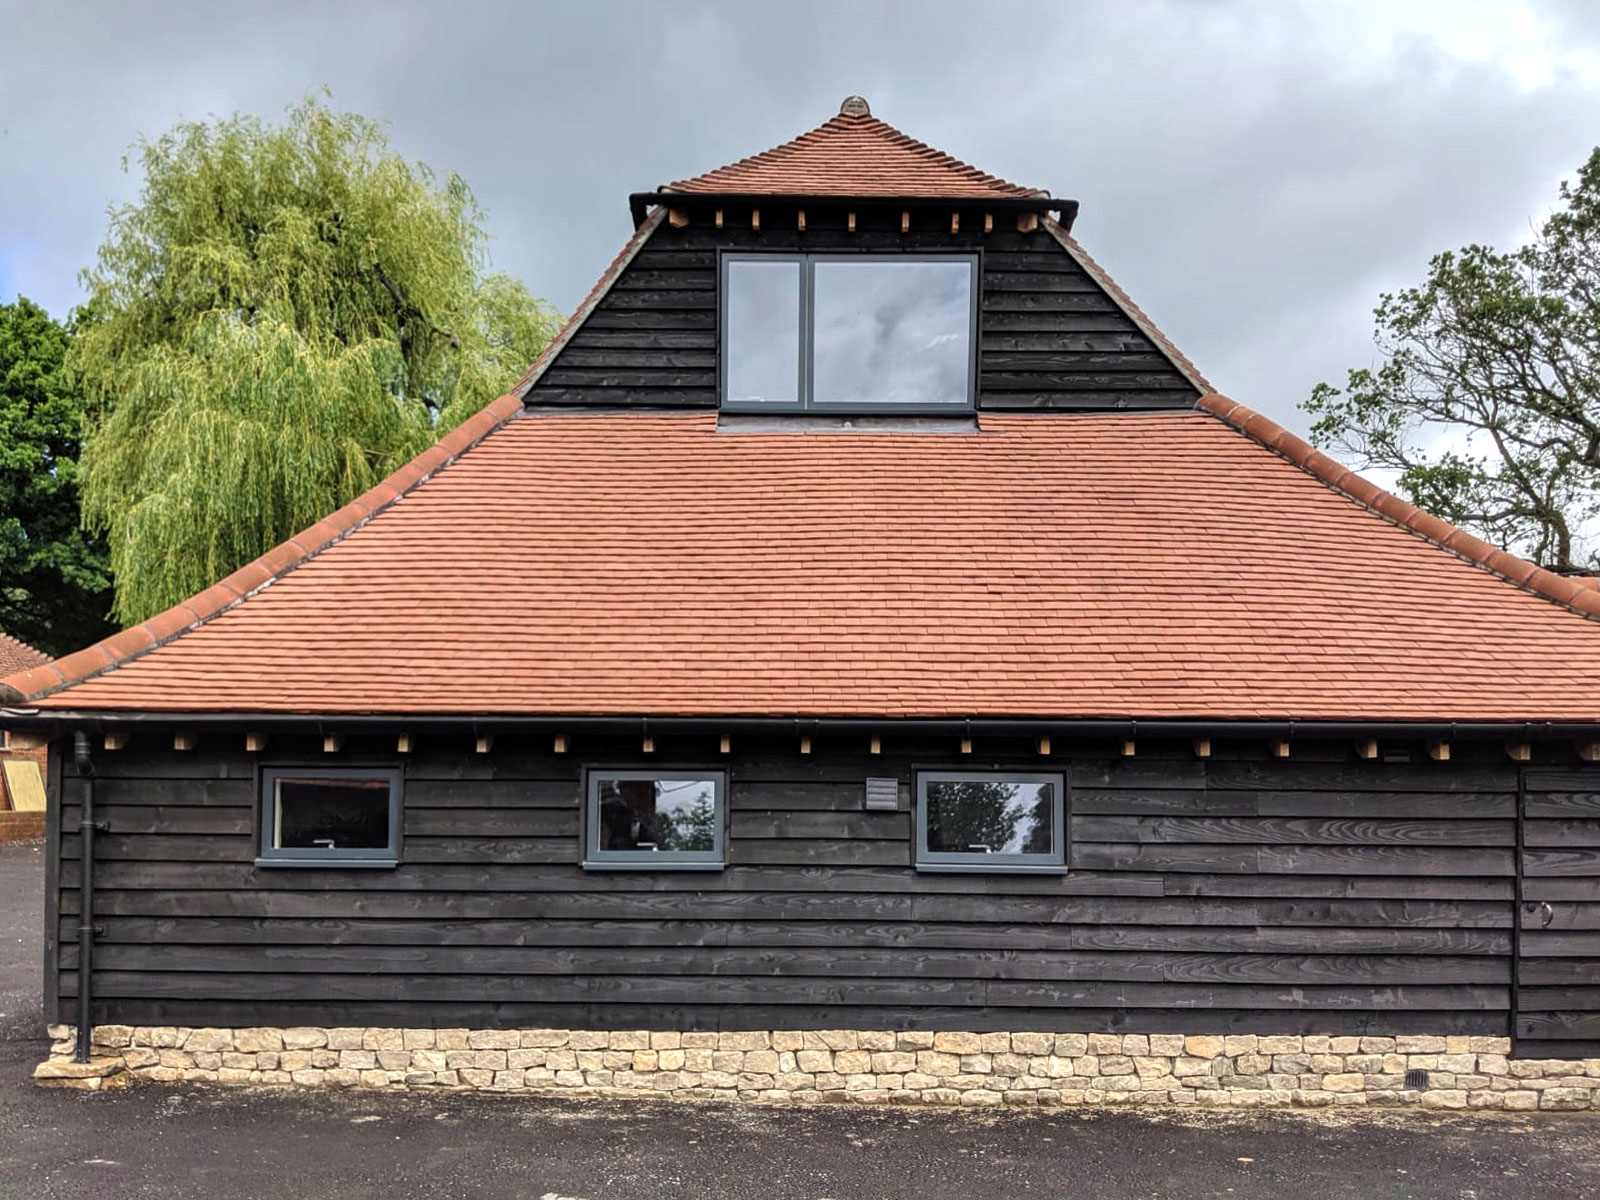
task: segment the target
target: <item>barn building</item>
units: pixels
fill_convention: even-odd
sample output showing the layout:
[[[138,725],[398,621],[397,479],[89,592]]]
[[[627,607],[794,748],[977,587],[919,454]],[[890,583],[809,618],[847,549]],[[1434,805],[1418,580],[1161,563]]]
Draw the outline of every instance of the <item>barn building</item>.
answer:
[[[297,1085],[1028,1105],[1109,1101],[1587,1108],[1596,1094],[1580,1060],[1600,1048],[1600,592],[1505,554],[1360,479],[1268,419],[1218,394],[1075,239],[1076,203],[989,175],[896,131],[853,96],[826,123],[771,151],[632,197],[633,236],[523,382],[369,493],[185,603],[85,651],[0,681],[2,723],[57,738],[51,759],[46,991],[57,1044],[40,1078],[97,1087],[129,1077]]]

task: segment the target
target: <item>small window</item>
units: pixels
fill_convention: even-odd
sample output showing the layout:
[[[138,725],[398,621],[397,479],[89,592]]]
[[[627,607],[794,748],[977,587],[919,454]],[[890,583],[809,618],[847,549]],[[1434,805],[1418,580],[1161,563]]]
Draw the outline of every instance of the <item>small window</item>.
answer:
[[[918,866],[923,869],[981,871],[1026,870],[1059,871],[1065,868],[1064,778],[1059,774],[923,773],[918,775]]]
[[[400,771],[387,769],[270,768],[262,770],[262,813],[260,865],[305,866],[393,866],[398,860],[400,817]]]
[[[724,255],[722,345],[724,407],[753,411],[812,410],[862,412],[897,410],[941,412],[971,408],[973,391],[977,261],[973,255],[738,255]]]
[[[718,869],[725,864],[725,776],[719,771],[681,770],[594,770],[589,771],[587,791],[588,796],[586,866],[643,869]]]

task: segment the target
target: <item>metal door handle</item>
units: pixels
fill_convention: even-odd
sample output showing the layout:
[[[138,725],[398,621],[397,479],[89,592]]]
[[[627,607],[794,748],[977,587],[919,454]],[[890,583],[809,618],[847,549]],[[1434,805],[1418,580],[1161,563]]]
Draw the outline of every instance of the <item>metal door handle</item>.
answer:
[[[1542,919],[1541,924],[1541,928],[1548,928],[1553,920],[1554,911],[1551,905],[1547,902],[1542,902],[1539,907]]]

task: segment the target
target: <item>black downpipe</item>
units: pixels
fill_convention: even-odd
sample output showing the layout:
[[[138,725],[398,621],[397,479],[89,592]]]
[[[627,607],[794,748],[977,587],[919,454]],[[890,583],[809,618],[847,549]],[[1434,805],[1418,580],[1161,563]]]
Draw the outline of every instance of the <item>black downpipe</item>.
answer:
[[[78,954],[76,1062],[85,1063],[90,1061],[92,1038],[91,1022],[92,976],[92,957],[95,928],[93,920],[94,814],[94,781],[89,734],[79,729],[74,735],[74,761],[81,780],[81,817],[79,826],[81,843],[80,920],[78,927]]]

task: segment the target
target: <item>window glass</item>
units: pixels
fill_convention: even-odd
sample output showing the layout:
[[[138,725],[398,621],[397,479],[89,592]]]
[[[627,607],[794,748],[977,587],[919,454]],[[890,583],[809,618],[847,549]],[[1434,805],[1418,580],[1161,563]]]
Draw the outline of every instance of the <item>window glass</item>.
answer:
[[[313,865],[319,862],[352,862],[358,865],[393,865],[398,855],[400,776],[399,770],[274,767],[262,771],[261,852],[258,862],[267,865]]]
[[[924,774],[919,777],[919,863],[961,865],[976,869],[1005,869],[1009,867],[1060,867],[1065,863],[1063,784],[1062,776],[965,773]]]
[[[723,777],[720,772],[654,772],[642,771],[591,771],[589,783],[589,859],[592,864],[619,863],[665,868],[676,864],[721,865],[723,842]]]
[[[800,396],[801,295],[801,263],[795,260],[756,261],[743,259],[728,261],[726,277],[726,325],[723,342],[727,362],[726,398],[737,403],[798,403]]]
[[[813,266],[813,401],[819,403],[879,403],[966,404],[969,393],[972,267],[969,260],[943,261],[872,259],[818,259]]]
[[[278,780],[274,848],[371,849],[387,847],[389,840],[389,783],[387,779],[328,778],[284,778]]]

